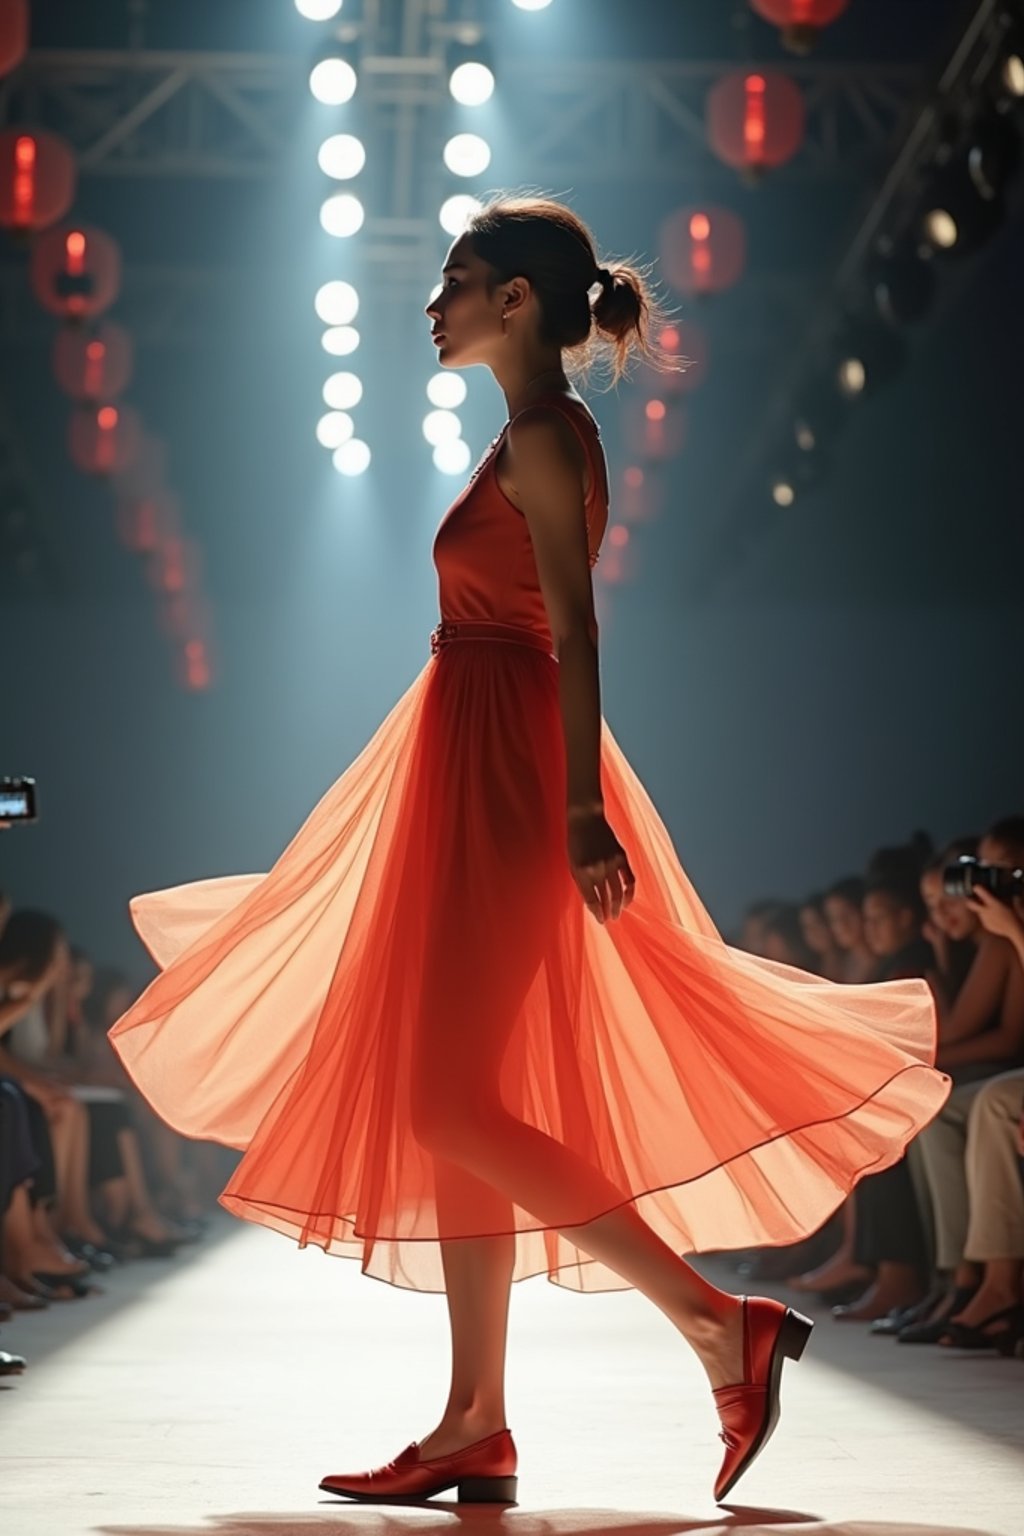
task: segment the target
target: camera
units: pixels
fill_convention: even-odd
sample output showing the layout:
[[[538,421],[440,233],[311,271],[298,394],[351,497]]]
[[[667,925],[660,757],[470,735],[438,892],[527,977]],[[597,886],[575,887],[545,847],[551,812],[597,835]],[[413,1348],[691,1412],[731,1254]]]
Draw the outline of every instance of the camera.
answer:
[[[943,869],[943,888],[947,895],[961,898],[971,896],[979,889],[986,889],[995,897],[1008,903],[1015,897],[1024,896],[1024,870],[985,863],[970,856],[961,856],[956,863]]]
[[[0,822],[20,822],[37,820],[37,811],[35,789],[35,779],[30,777],[0,777]]]

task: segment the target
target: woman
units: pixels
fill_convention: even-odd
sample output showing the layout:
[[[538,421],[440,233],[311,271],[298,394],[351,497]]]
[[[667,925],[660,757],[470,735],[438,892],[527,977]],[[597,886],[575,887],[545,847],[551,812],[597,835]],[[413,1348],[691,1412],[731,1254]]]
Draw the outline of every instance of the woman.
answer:
[[[510,418],[441,522],[434,545],[442,614],[428,663],[359,757],[334,784],[269,873],[205,881],[132,899],[132,917],[163,972],[110,1031],[116,1049],[157,1110],[180,1130],[246,1149],[220,1201],[236,1214],[360,1260],[363,1270],[399,1286],[446,1291],[452,1327],[452,1386],[440,1426],[382,1471],[325,1478],[321,1488],[355,1498],[422,1496],[457,1485],[462,1499],[514,1498],[516,1451],[504,1419],[504,1354],[510,1282],[540,1272],[575,1290],[637,1287],[653,1300],[695,1350],[713,1386],[727,1449],[714,1494],[723,1499],[767,1439],[777,1413],[778,1367],[801,1353],[812,1323],[766,1297],[735,1298],[707,1283],[678,1254],[786,1242],[816,1230],[866,1167],[892,1160],[944,1102],[949,1084],[933,1067],[934,1010],[922,982],[851,989],[727,946],[682,871],[663,823],[602,719],[591,573],[608,519],[607,471],[597,425],[564,371],[609,347],[616,378],[634,352],[654,357],[645,337],[655,307],[643,273],[624,263],[600,267],[589,228],[554,200],[497,198],[475,215],[450,250],[428,314],[443,367],[488,366],[505,394]]]

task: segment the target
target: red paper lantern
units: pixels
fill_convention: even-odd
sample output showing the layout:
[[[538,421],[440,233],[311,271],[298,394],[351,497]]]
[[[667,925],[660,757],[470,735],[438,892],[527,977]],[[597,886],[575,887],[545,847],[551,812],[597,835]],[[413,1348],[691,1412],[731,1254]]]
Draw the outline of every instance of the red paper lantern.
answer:
[[[85,402],[112,401],[123,393],[132,376],[133,362],[133,348],[130,334],[116,322],[104,321],[94,328],[85,329],[74,326],[63,326],[55,335],[53,353],[54,371],[60,388],[73,399]]]
[[[181,537],[179,501],[171,493],[161,489],[144,495],[126,497],[118,501],[116,515],[119,540],[132,553],[142,555],[154,555],[164,542]]]
[[[632,398],[624,402],[624,425],[627,450],[639,459],[662,460],[673,458],[681,452],[685,444],[687,433],[687,419],[682,404],[655,397],[650,399]]]
[[[753,176],[783,164],[795,154],[802,143],[805,125],[804,97],[797,84],[785,74],[771,71],[739,71],[725,76],[708,92],[706,119],[709,141],[716,154],[726,163]]]
[[[164,442],[151,434],[143,427],[136,455],[130,465],[112,475],[114,487],[121,498],[129,500],[161,492],[165,489],[167,449]]]
[[[180,535],[162,540],[147,566],[147,576],[152,586],[164,598],[173,598],[193,591],[197,586],[201,576],[201,560],[198,545],[193,541]]]
[[[29,39],[29,13],[27,0],[0,0],[0,76],[8,73],[19,65],[28,51]]]
[[[24,129],[7,129],[0,132],[0,226],[24,233],[45,229],[63,217],[72,205],[76,190],[77,174],[74,154],[64,140],[48,132]]]
[[[119,293],[121,277],[121,261],[119,245],[101,230],[81,225],[51,228],[34,243],[31,254],[31,276],[33,288],[41,304],[50,312],[64,319],[77,320],[94,317],[109,308]]]
[[[835,21],[847,8],[849,0],[750,0],[753,10],[764,19],[780,28],[785,46],[795,53],[804,54],[813,49],[819,30]]]
[[[643,364],[632,377],[647,396],[676,396],[698,389],[707,377],[709,362],[709,346],[706,332],[693,321],[687,320],[664,326],[655,338],[662,351],[678,361],[675,368],[662,369],[652,364]]]
[[[98,407],[83,407],[73,413],[70,424],[69,445],[72,460],[83,473],[108,476],[126,468],[137,452],[141,433],[141,423],[136,412],[129,406],[102,405]]]
[[[691,208],[679,209],[662,224],[659,236],[661,268],[667,282],[677,290],[689,296],[703,296],[726,290],[737,282],[743,271],[746,253],[745,228],[740,218],[728,209],[719,207]]]

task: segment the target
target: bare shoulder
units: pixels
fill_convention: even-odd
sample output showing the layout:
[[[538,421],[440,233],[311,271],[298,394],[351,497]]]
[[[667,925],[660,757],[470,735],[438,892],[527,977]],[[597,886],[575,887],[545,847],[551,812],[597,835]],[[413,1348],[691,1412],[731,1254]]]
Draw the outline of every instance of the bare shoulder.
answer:
[[[516,416],[509,426],[506,437],[509,451],[510,467],[518,474],[528,475],[555,471],[579,473],[586,467],[586,457],[577,434],[558,409],[541,403],[526,408]]]

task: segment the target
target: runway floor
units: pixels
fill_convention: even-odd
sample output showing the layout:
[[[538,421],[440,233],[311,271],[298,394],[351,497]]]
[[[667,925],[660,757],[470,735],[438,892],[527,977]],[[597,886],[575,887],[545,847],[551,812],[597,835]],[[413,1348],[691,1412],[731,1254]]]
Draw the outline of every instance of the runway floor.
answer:
[[[105,1295],[16,1318],[0,1331],[0,1347],[30,1359],[24,1376],[0,1378],[0,1527],[6,1536],[283,1536],[330,1530],[361,1536],[432,1536],[455,1527],[507,1528],[515,1536],[689,1536],[739,1527],[746,1533],[826,1533],[830,1536],[1020,1536],[1024,1529],[1024,1362],[897,1343],[835,1321],[823,1305],[799,1306],[819,1321],[804,1358],[784,1372],[781,1421],[773,1439],[722,1509],[711,1498],[722,1449],[710,1390],[695,1359],[662,1316],[635,1291],[578,1296],[536,1278],[513,1287],[507,1407],[520,1458],[519,1507],[506,1510],[436,1501],[437,1508],[374,1507],[331,1500],[316,1486],[324,1474],[381,1465],[438,1421],[447,1385],[448,1341],[444,1298],[403,1292],[362,1276],[357,1265],[223,1216],[203,1243],[171,1261],[141,1262],[101,1278]],[[736,1292],[744,1287],[724,1260],[701,1261],[703,1273]],[[756,1287],[794,1303],[783,1287]]]

